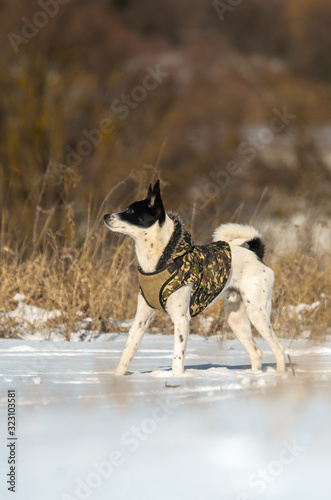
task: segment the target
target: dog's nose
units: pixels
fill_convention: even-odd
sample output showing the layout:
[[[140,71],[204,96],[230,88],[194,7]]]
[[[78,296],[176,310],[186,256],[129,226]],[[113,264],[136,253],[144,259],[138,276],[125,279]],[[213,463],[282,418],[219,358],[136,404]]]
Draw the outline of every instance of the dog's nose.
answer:
[[[108,220],[109,221],[111,214],[105,214],[104,217],[104,221],[106,224]]]

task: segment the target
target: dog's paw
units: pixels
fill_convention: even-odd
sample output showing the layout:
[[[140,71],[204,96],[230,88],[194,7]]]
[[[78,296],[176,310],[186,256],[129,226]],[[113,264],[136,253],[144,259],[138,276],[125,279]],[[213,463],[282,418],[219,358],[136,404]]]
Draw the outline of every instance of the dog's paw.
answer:
[[[125,376],[127,372],[120,369],[116,369],[113,375],[116,376]]]
[[[172,369],[172,377],[176,377],[182,375],[184,372],[184,370],[182,369]]]

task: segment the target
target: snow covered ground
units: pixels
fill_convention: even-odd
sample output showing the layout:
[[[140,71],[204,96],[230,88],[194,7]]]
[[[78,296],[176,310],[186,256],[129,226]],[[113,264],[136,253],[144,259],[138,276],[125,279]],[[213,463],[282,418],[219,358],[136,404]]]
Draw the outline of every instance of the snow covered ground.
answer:
[[[218,342],[217,337],[205,338],[193,335],[189,338],[185,374],[177,378],[171,378],[172,336],[146,334],[130,368],[130,376],[116,378],[112,376],[125,342],[126,334],[85,335],[86,342],[45,341],[25,334],[22,340],[0,339],[0,498],[26,500],[96,500],[127,499],[148,500],[191,499],[232,500],[267,499],[288,500],[329,499],[331,452],[330,418],[331,342],[316,346],[306,341],[283,341],[296,370],[294,377],[289,366],[285,374],[275,373],[273,353],[261,339],[257,340],[265,353],[262,372],[250,372],[247,354],[237,341]],[[15,446],[16,471],[16,494],[7,490],[8,457],[10,453],[7,426],[7,390],[15,390],[17,426]]]

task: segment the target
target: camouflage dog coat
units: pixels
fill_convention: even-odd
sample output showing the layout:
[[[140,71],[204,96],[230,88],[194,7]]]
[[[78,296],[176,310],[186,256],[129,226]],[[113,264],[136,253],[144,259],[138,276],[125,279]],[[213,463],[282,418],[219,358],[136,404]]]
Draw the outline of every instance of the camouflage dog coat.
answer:
[[[198,315],[221,293],[229,277],[231,266],[231,251],[228,243],[221,241],[214,242],[207,245],[193,245],[190,234],[183,231],[181,222],[178,217],[168,214],[174,219],[175,225],[174,237],[169,242],[174,248],[165,264],[161,258],[154,273],[145,273],[139,268],[139,283],[141,292],[148,304],[155,309],[164,310],[167,300],[171,294],[185,285],[193,284],[191,295],[190,308],[191,317]]]

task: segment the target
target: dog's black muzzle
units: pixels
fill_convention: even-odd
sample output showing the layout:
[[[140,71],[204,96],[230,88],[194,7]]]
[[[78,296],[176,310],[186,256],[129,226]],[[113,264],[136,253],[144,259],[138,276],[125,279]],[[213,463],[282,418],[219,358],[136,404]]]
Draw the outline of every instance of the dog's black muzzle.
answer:
[[[108,226],[111,222],[112,214],[105,214],[104,217],[104,223]]]

